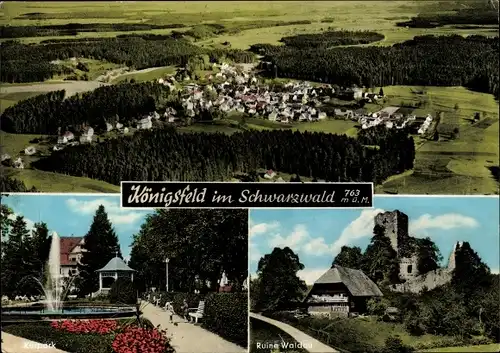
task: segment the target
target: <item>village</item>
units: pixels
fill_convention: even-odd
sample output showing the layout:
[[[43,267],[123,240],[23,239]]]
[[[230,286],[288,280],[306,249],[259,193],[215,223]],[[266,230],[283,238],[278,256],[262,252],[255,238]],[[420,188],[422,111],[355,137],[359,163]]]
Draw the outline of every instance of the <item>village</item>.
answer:
[[[213,64],[213,72],[200,79],[184,69],[180,69],[174,74],[164,78],[157,79],[157,83],[168,87],[172,96],[177,95],[181,103],[181,109],[175,109],[171,106],[164,107],[161,112],[155,111],[137,118],[130,124],[120,123],[116,116],[105,123],[105,129],[98,134],[97,127],[92,127],[85,124],[74,131],[59,129],[56,143],[51,147],[51,151],[59,151],[67,147],[97,142],[99,135],[104,137],[109,133],[124,135],[140,130],[146,130],[166,124],[177,125],[202,121],[207,117],[214,120],[226,118],[229,114],[267,120],[276,123],[277,128],[308,122],[318,122],[326,119],[349,120],[358,123],[358,128],[367,129],[382,125],[389,129],[402,129],[409,126],[411,133],[422,135],[426,133],[434,120],[432,116],[417,117],[405,108],[394,106],[387,107],[371,112],[362,107],[366,103],[371,103],[381,107],[384,96],[382,88],[377,95],[358,87],[336,88],[329,84],[320,84],[296,81],[272,85],[257,77],[255,69],[252,65],[233,66],[224,64]],[[21,155],[15,158],[4,153],[1,157],[1,162],[23,170],[25,163]],[[35,146],[29,145],[20,153],[26,156],[33,156],[38,152]],[[355,102],[346,107],[337,102]]]

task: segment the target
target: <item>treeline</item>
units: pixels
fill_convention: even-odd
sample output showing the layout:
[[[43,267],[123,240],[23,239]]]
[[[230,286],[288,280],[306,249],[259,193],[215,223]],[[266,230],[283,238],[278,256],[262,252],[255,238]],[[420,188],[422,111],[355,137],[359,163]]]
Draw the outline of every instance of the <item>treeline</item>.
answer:
[[[336,46],[345,45],[366,44],[382,40],[384,39],[384,35],[371,31],[358,31],[354,32],[350,31],[329,31],[316,34],[301,34],[282,38],[280,41],[284,43],[285,45],[290,47],[307,49],[314,48],[326,48]]]
[[[66,128],[80,126],[85,123],[96,129],[104,129],[106,122],[116,122],[117,118],[126,126],[141,115],[155,111],[160,98],[165,97],[168,93],[168,87],[152,82],[126,83],[110,86],[102,86],[93,91],[72,96],[65,99],[65,91],[56,91],[40,95],[24,100],[13,106],[7,108],[0,118],[2,130],[13,133],[36,134],[55,134],[59,128]]]
[[[240,50],[217,50],[205,49],[192,44],[188,40],[168,38],[158,40],[151,40],[147,37],[130,36],[117,38],[105,38],[98,40],[59,41],[41,44],[23,44],[11,41],[2,43],[2,64],[0,68],[0,78],[2,82],[23,82],[42,81],[50,78],[64,70],[60,65],[52,64],[51,61],[68,59],[74,57],[82,57],[108,61],[137,69],[173,65],[185,65],[191,57],[202,54],[208,54],[212,61],[218,61],[221,55],[245,62],[253,61],[253,55]]]
[[[414,155],[414,141],[403,131],[395,131],[380,136],[377,141],[373,140],[380,148],[372,148],[366,147],[356,139],[345,136],[322,133],[294,132],[288,130],[239,132],[229,136],[221,133],[177,133],[173,127],[141,132],[119,139],[114,139],[89,146],[80,145],[52,153],[49,157],[40,160],[32,165],[39,169],[77,176],[84,176],[105,181],[117,185],[123,180],[139,180],[158,181],[167,180],[190,181],[209,181],[228,180],[237,172],[250,172],[262,168],[269,168],[288,173],[296,173],[303,176],[315,177],[331,181],[367,181],[380,182],[390,176],[413,167]],[[365,133],[361,132],[361,142]]]
[[[411,18],[411,20],[395,24],[400,27],[421,28],[432,28],[441,27],[447,25],[498,25],[498,11],[494,9],[462,9],[453,14],[422,14],[416,17]]]
[[[466,38],[456,35],[443,37],[427,36],[416,37],[412,40],[389,47],[348,47],[327,49],[323,48],[297,48],[286,46],[254,45],[251,50],[265,56],[265,60],[273,64],[266,67],[269,76],[293,78],[339,84],[343,86],[355,85],[368,87],[394,85],[453,86],[464,86],[479,91],[498,95],[499,89],[499,45],[498,38],[489,38],[482,36],[470,36]]]
[[[3,172],[1,176],[0,174],[0,190],[2,193],[17,192],[37,192],[37,190],[34,186],[31,188],[26,187],[26,185],[22,181],[9,177],[11,176],[4,175],[4,173]]]
[[[28,26],[0,26],[0,33],[2,38],[40,37],[49,36],[60,36],[77,35],[83,32],[110,32],[150,30],[173,28],[181,28],[185,26],[181,24],[157,25],[142,23],[88,23],[84,24],[78,23],[68,23],[70,24],[58,25]]]

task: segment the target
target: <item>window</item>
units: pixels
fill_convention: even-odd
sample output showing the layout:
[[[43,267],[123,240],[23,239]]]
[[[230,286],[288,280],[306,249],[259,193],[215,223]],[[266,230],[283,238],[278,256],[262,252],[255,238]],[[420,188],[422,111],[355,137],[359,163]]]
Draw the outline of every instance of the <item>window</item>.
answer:
[[[407,273],[410,274],[412,273],[412,265],[408,265],[407,268]]]

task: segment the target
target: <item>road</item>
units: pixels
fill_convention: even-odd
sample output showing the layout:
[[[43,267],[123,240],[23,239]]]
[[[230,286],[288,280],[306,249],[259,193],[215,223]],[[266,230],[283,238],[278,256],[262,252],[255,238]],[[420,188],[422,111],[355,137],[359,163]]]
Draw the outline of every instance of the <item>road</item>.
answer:
[[[326,345],[292,326],[282,322],[263,316],[259,314],[250,312],[249,314],[251,318],[257,319],[265,322],[277,327],[283,331],[291,336],[297,342],[302,344],[304,349],[311,353],[339,353],[338,351]]]

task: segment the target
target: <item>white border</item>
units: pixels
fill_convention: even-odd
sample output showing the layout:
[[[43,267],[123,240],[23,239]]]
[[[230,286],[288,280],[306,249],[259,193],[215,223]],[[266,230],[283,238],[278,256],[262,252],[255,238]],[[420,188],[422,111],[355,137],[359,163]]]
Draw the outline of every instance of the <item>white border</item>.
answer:
[[[306,184],[336,185],[371,185],[372,205],[364,207],[363,206],[355,207],[294,207],[290,206],[272,207],[267,207],[263,206],[257,207],[204,207],[200,206],[196,207],[173,207],[169,208],[161,207],[123,207],[122,191],[121,191],[123,183],[130,183],[143,184],[147,183],[158,184],[177,184],[181,183],[190,184],[248,184],[255,185],[270,184],[274,185],[276,182],[234,182],[206,181],[208,182],[200,181],[192,181],[194,182],[186,181],[120,181],[120,208],[134,210],[176,209],[249,209],[298,209],[302,210],[327,209],[373,209],[374,197],[374,182],[309,182]],[[289,182],[277,182],[280,184],[289,184]],[[307,183],[300,183],[303,184]]]

